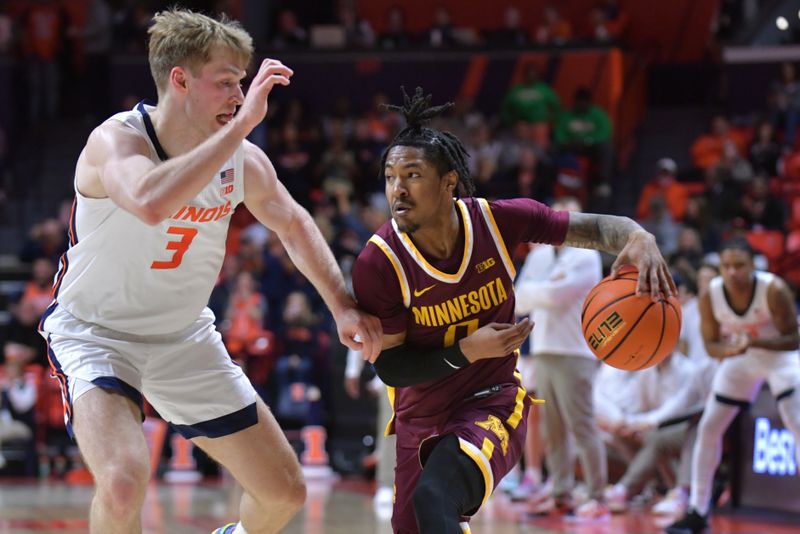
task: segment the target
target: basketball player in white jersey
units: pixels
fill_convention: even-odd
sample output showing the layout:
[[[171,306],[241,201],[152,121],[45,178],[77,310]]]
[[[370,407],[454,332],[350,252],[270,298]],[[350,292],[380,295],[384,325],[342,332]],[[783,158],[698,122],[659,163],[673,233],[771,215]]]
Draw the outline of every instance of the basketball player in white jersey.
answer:
[[[693,452],[691,490],[688,513],[684,517],[666,528],[668,534],[692,534],[703,532],[707,527],[713,478],[721,456],[722,436],[739,411],[753,402],[765,380],[775,397],[782,420],[796,438],[800,438],[800,366],[798,326],[794,296],[784,281],[773,274],[754,270],[753,250],[744,238],[733,238],[721,246],[720,253],[720,275],[710,281],[709,289],[700,296],[701,329],[708,355],[722,360],[713,380],[711,393],[705,406]],[[800,439],[797,454],[800,459]]]
[[[216,530],[225,533],[277,533],[302,505],[306,491],[298,461],[276,422],[239,367],[231,362],[206,304],[223,261],[228,224],[234,208],[242,201],[259,221],[275,231],[302,272],[311,280],[334,315],[342,342],[373,357],[379,352],[381,332],[378,320],[357,310],[331,252],[309,215],[287,193],[265,153],[244,139],[266,116],[270,91],[277,85],[288,85],[293,71],[276,60],[263,61],[245,97],[240,85],[253,50],[251,37],[235,22],[215,20],[183,9],[157,13],[149,30],[149,61],[158,92],[158,105],[139,104],[135,109],[115,115],[94,130],[78,160],[75,177],[76,196],[69,233],[70,245],[56,278],[54,302],[43,317],[39,330],[48,338],[50,362],[62,385],[67,425],[73,433],[97,486],[89,514],[92,533],[141,533],[141,508],[149,475],[149,456],[141,425],[143,397],[183,435],[225,466],[244,487],[239,522]]]

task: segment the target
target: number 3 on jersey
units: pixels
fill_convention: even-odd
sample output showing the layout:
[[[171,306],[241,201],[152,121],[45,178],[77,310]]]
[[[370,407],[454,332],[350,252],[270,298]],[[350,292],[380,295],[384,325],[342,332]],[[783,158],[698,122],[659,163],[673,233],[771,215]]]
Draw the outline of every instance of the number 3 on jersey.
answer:
[[[165,249],[174,251],[172,258],[168,261],[153,261],[151,265],[151,269],[173,269],[178,267],[181,263],[183,257],[198,232],[197,228],[176,227],[175,226],[167,228],[167,233],[170,234],[181,236],[179,240],[169,241]]]

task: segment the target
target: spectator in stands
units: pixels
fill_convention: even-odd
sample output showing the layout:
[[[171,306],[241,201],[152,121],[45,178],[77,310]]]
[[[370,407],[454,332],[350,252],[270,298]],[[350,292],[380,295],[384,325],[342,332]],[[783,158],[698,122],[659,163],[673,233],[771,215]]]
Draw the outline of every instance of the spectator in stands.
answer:
[[[321,184],[325,192],[330,194],[334,183],[345,183],[351,191],[359,171],[356,164],[356,154],[349,148],[342,121],[333,119],[329,124],[330,128],[325,150],[321,154],[315,171],[317,182]]]
[[[697,230],[700,236],[704,250],[715,250],[719,243],[720,235],[719,224],[712,216],[708,203],[711,197],[703,195],[701,196],[692,196],[687,199],[687,206],[686,213],[683,220],[683,224]]]
[[[152,21],[153,14],[144,3],[129,0],[125,2],[125,6],[117,10],[114,15],[114,29],[113,34],[114,48],[123,52],[136,53],[141,53],[145,52],[145,43],[147,43],[147,30]],[[131,109],[123,106],[122,109]]]
[[[718,179],[722,182],[733,182],[739,187],[743,187],[749,184],[754,175],[753,167],[748,160],[743,157],[736,143],[730,140],[723,142],[721,159],[712,167],[712,171],[718,175]]]
[[[281,143],[274,153],[273,159],[278,177],[292,195],[295,200],[306,208],[310,207],[310,195],[312,186],[311,167],[313,159],[313,155],[306,143],[301,142],[299,127],[294,121],[286,121],[281,130]]]
[[[555,140],[561,151],[590,157],[596,167],[595,176],[598,184],[607,184],[612,174],[613,157],[612,146],[612,124],[608,113],[600,107],[592,103],[592,93],[587,87],[580,87],[575,91],[573,108],[561,112],[555,131]]]
[[[656,163],[656,176],[646,183],[639,196],[636,213],[638,219],[648,218],[650,200],[655,196],[661,196],[664,200],[668,210],[673,220],[678,221],[682,220],[685,214],[688,195],[686,187],[676,179],[677,165],[673,159],[663,158]]]
[[[380,48],[388,50],[405,49],[410,47],[413,43],[413,38],[406,28],[405,21],[405,11],[398,5],[393,5],[387,13],[388,29],[379,36],[378,43]]]
[[[69,28],[67,33],[69,37],[79,42],[77,46],[83,53],[83,71],[80,76],[79,81],[81,97],[81,110],[90,123],[96,122],[96,116],[105,117],[110,113],[108,96],[109,92],[110,57],[112,46],[112,9],[105,0],[89,0],[87,7],[87,16],[82,26],[73,26]]]
[[[763,173],[770,177],[778,175],[777,165],[782,153],[780,145],[776,142],[775,138],[773,125],[767,121],[760,121],[756,127],[755,133],[755,137],[749,148],[749,159],[755,173]]]
[[[367,19],[359,18],[353,2],[343,1],[339,3],[338,13],[339,21],[345,33],[345,44],[347,48],[370,49],[375,45],[376,37],[374,30]]]
[[[428,45],[434,48],[451,47],[459,44],[455,36],[450,12],[445,5],[439,5],[434,12],[434,21],[432,26],[427,33],[427,39]]]
[[[787,217],[788,208],[784,200],[780,197],[771,193],[769,183],[769,178],[762,174],[755,176],[747,187],[741,201],[742,215],[750,229],[757,230],[763,229],[772,230],[784,230]]]
[[[306,29],[300,25],[297,14],[292,9],[284,8],[278,13],[275,34],[272,39],[271,44],[274,48],[283,50],[290,49],[307,48],[309,37]]]
[[[689,279],[693,280],[697,277],[697,272],[702,265],[704,254],[699,232],[695,229],[684,225],[679,231],[676,250],[668,257],[668,263],[673,271],[679,274],[682,279]]]
[[[569,21],[562,17],[558,4],[552,3],[545,6],[543,13],[543,22],[535,29],[535,40],[537,44],[544,45],[548,45],[561,46],[568,43],[572,39],[573,35],[572,27]]]
[[[67,233],[65,228],[58,219],[51,218],[43,221],[32,226],[29,232],[28,237],[22,248],[19,255],[21,261],[28,263],[33,262],[36,258],[44,257],[49,258],[55,265],[59,262],[61,255],[68,249],[68,240]]]
[[[23,358],[6,358],[5,365],[5,376],[0,378],[0,446],[3,442],[14,441],[21,442],[26,445],[25,450],[29,451],[26,462],[26,472],[28,476],[35,474],[35,449],[33,441],[35,426],[35,407],[38,393],[35,383],[25,375],[24,367],[29,361]],[[0,451],[0,470],[6,463],[6,459]]]
[[[722,115],[715,115],[711,121],[710,133],[704,134],[698,137],[693,143],[690,150],[694,166],[702,170],[706,170],[713,167],[720,162],[723,157],[724,148],[727,142],[732,142],[737,149],[739,154],[746,154],[746,145],[744,137],[740,132],[732,130],[726,117]]]
[[[511,88],[505,96],[500,110],[501,120],[507,126],[512,125],[519,119],[533,124],[538,123],[552,123],[557,117],[561,107],[559,97],[548,84],[540,79],[538,68],[534,63],[529,63],[525,66],[522,81]]]
[[[486,121],[481,120],[471,126],[466,137],[466,141],[465,145],[471,156],[468,162],[468,166],[470,173],[474,175],[478,173],[478,169],[480,161],[491,160],[497,166],[498,162],[503,146],[492,138],[491,129]]]
[[[11,307],[11,318],[8,328],[8,333],[3,348],[3,356],[6,361],[17,360],[26,363],[35,363],[44,367],[48,367],[48,362],[45,342],[38,333],[38,325],[39,319],[52,300],[52,287],[55,270],[54,264],[48,258],[39,258],[34,262],[32,280],[26,283],[24,292],[19,301]]]
[[[674,253],[677,249],[678,245],[678,236],[680,229],[679,224],[673,221],[668,211],[663,197],[659,196],[655,196],[650,199],[647,218],[638,220],[642,227],[653,234],[663,255],[667,257]]]
[[[270,379],[275,401],[271,403],[282,428],[297,428],[310,424],[319,424],[321,420],[321,407],[320,403],[322,396],[321,384],[329,379],[327,361],[324,356],[327,344],[318,328],[318,320],[314,313],[308,296],[300,291],[293,291],[287,296],[282,315],[283,323],[279,336],[284,353],[276,362],[273,374]]]
[[[544,161],[533,147],[523,147],[520,152],[518,164],[502,172],[498,173],[491,185],[497,198],[512,198],[516,197],[531,198],[544,202],[548,201],[553,195],[553,183],[556,175],[553,167]]]
[[[800,110],[800,83],[797,79],[795,65],[790,62],[783,62],[781,66],[780,80],[773,82],[769,105],[771,112],[771,120],[773,127],[777,130],[782,127],[783,135],[783,145],[788,150],[792,150],[795,144],[796,132]]]
[[[246,364],[249,356],[262,354],[265,347],[259,345],[263,345],[263,327],[267,313],[267,306],[266,299],[258,290],[257,283],[252,273],[243,270],[237,275],[234,290],[229,299],[224,321],[221,330],[227,348],[231,356],[241,364]]]
[[[60,3],[55,0],[38,0],[27,5],[20,18],[23,40],[24,65],[27,72],[28,88],[27,98],[29,107],[29,118],[31,122],[53,119],[58,111],[60,90],[59,61],[59,54],[63,49],[62,43],[67,28],[67,15]]]
[[[623,39],[629,23],[629,16],[620,8],[618,0],[604,0],[590,10],[589,15],[590,40],[600,43],[618,43]]]
[[[629,498],[639,494],[647,483],[658,473],[660,465],[673,458],[686,458],[678,475],[678,487],[688,487],[690,476],[690,458],[700,411],[710,388],[710,375],[702,372],[697,362],[676,351],[654,367],[635,373],[636,387],[640,412],[626,415],[618,432],[632,442],[641,444],[618,483],[606,490],[605,495],[611,512],[621,512],[627,509]],[[665,474],[668,484],[672,485],[674,474],[669,472]]]
[[[209,299],[209,307],[214,313],[216,319],[215,324],[219,330],[225,318],[229,301],[236,288],[236,280],[241,271],[240,264],[237,255],[228,253],[224,259],[220,275]]]
[[[488,46],[500,48],[522,48],[526,46],[530,43],[530,36],[528,31],[522,22],[522,16],[519,9],[516,6],[510,5],[505,8],[503,16],[503,26],[499,29],[487,31],[485,34],[485,41]]]

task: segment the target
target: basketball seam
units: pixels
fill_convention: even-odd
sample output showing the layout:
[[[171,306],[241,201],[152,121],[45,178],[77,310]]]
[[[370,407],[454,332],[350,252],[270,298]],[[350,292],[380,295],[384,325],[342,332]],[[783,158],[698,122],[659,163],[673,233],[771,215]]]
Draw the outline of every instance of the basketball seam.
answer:
[[[585,312],[587,308],[595,298],[599,295],[601,286],[610,282],[618,280],[623,280],[636,281],[638,278],[627,278],[626,275],[635,273],[626,273],[622,275],[615,279],[607,278],[602,280],[596,285],[592,289],[587,296],[588,300],[584,302],[581,313],[581,322],[583,322],[585,316]],[[589,299],[589,294],[591,296]]]
[[[635,328],[649,310],[655,303],[651,302],[642,312],[635,322],[628,330],[624,336],[612,351],[601,359],[605,362],[622,346],[629,336],[635,329]]]

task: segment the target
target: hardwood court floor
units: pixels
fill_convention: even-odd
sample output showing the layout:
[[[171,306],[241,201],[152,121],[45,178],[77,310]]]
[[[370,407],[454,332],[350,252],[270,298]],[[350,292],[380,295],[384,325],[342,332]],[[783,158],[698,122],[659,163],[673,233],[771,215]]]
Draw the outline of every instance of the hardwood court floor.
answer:
[[[0,534],[43,533],[71,533],[88,532],[86,513],[92,492],[91,486],[72,486],[61,483],[2,479],[0,483]],[[181,485],[153,484],[148,492],[143,514],[143,531],[148,534],[208,534],[215,528],[235,518],[238,492],[229,481]],[[290,534],[392,534],[388,521],[377,518],[373,509],[369,484],[359,481],[342,480],[331,482],[310,482],[307,504],[283,532]],[[525,519],[521,505],[513,505],[498,493],[472,521],[472,533],[477,534],[658,534],[662,524],[645,512],[633,512],[604,521],[586,524],[571,524],[558,517]],[[713,525],[714,534],[787,534],[800,532],[797,519],[764,519],[737,514],[716,516]]]

